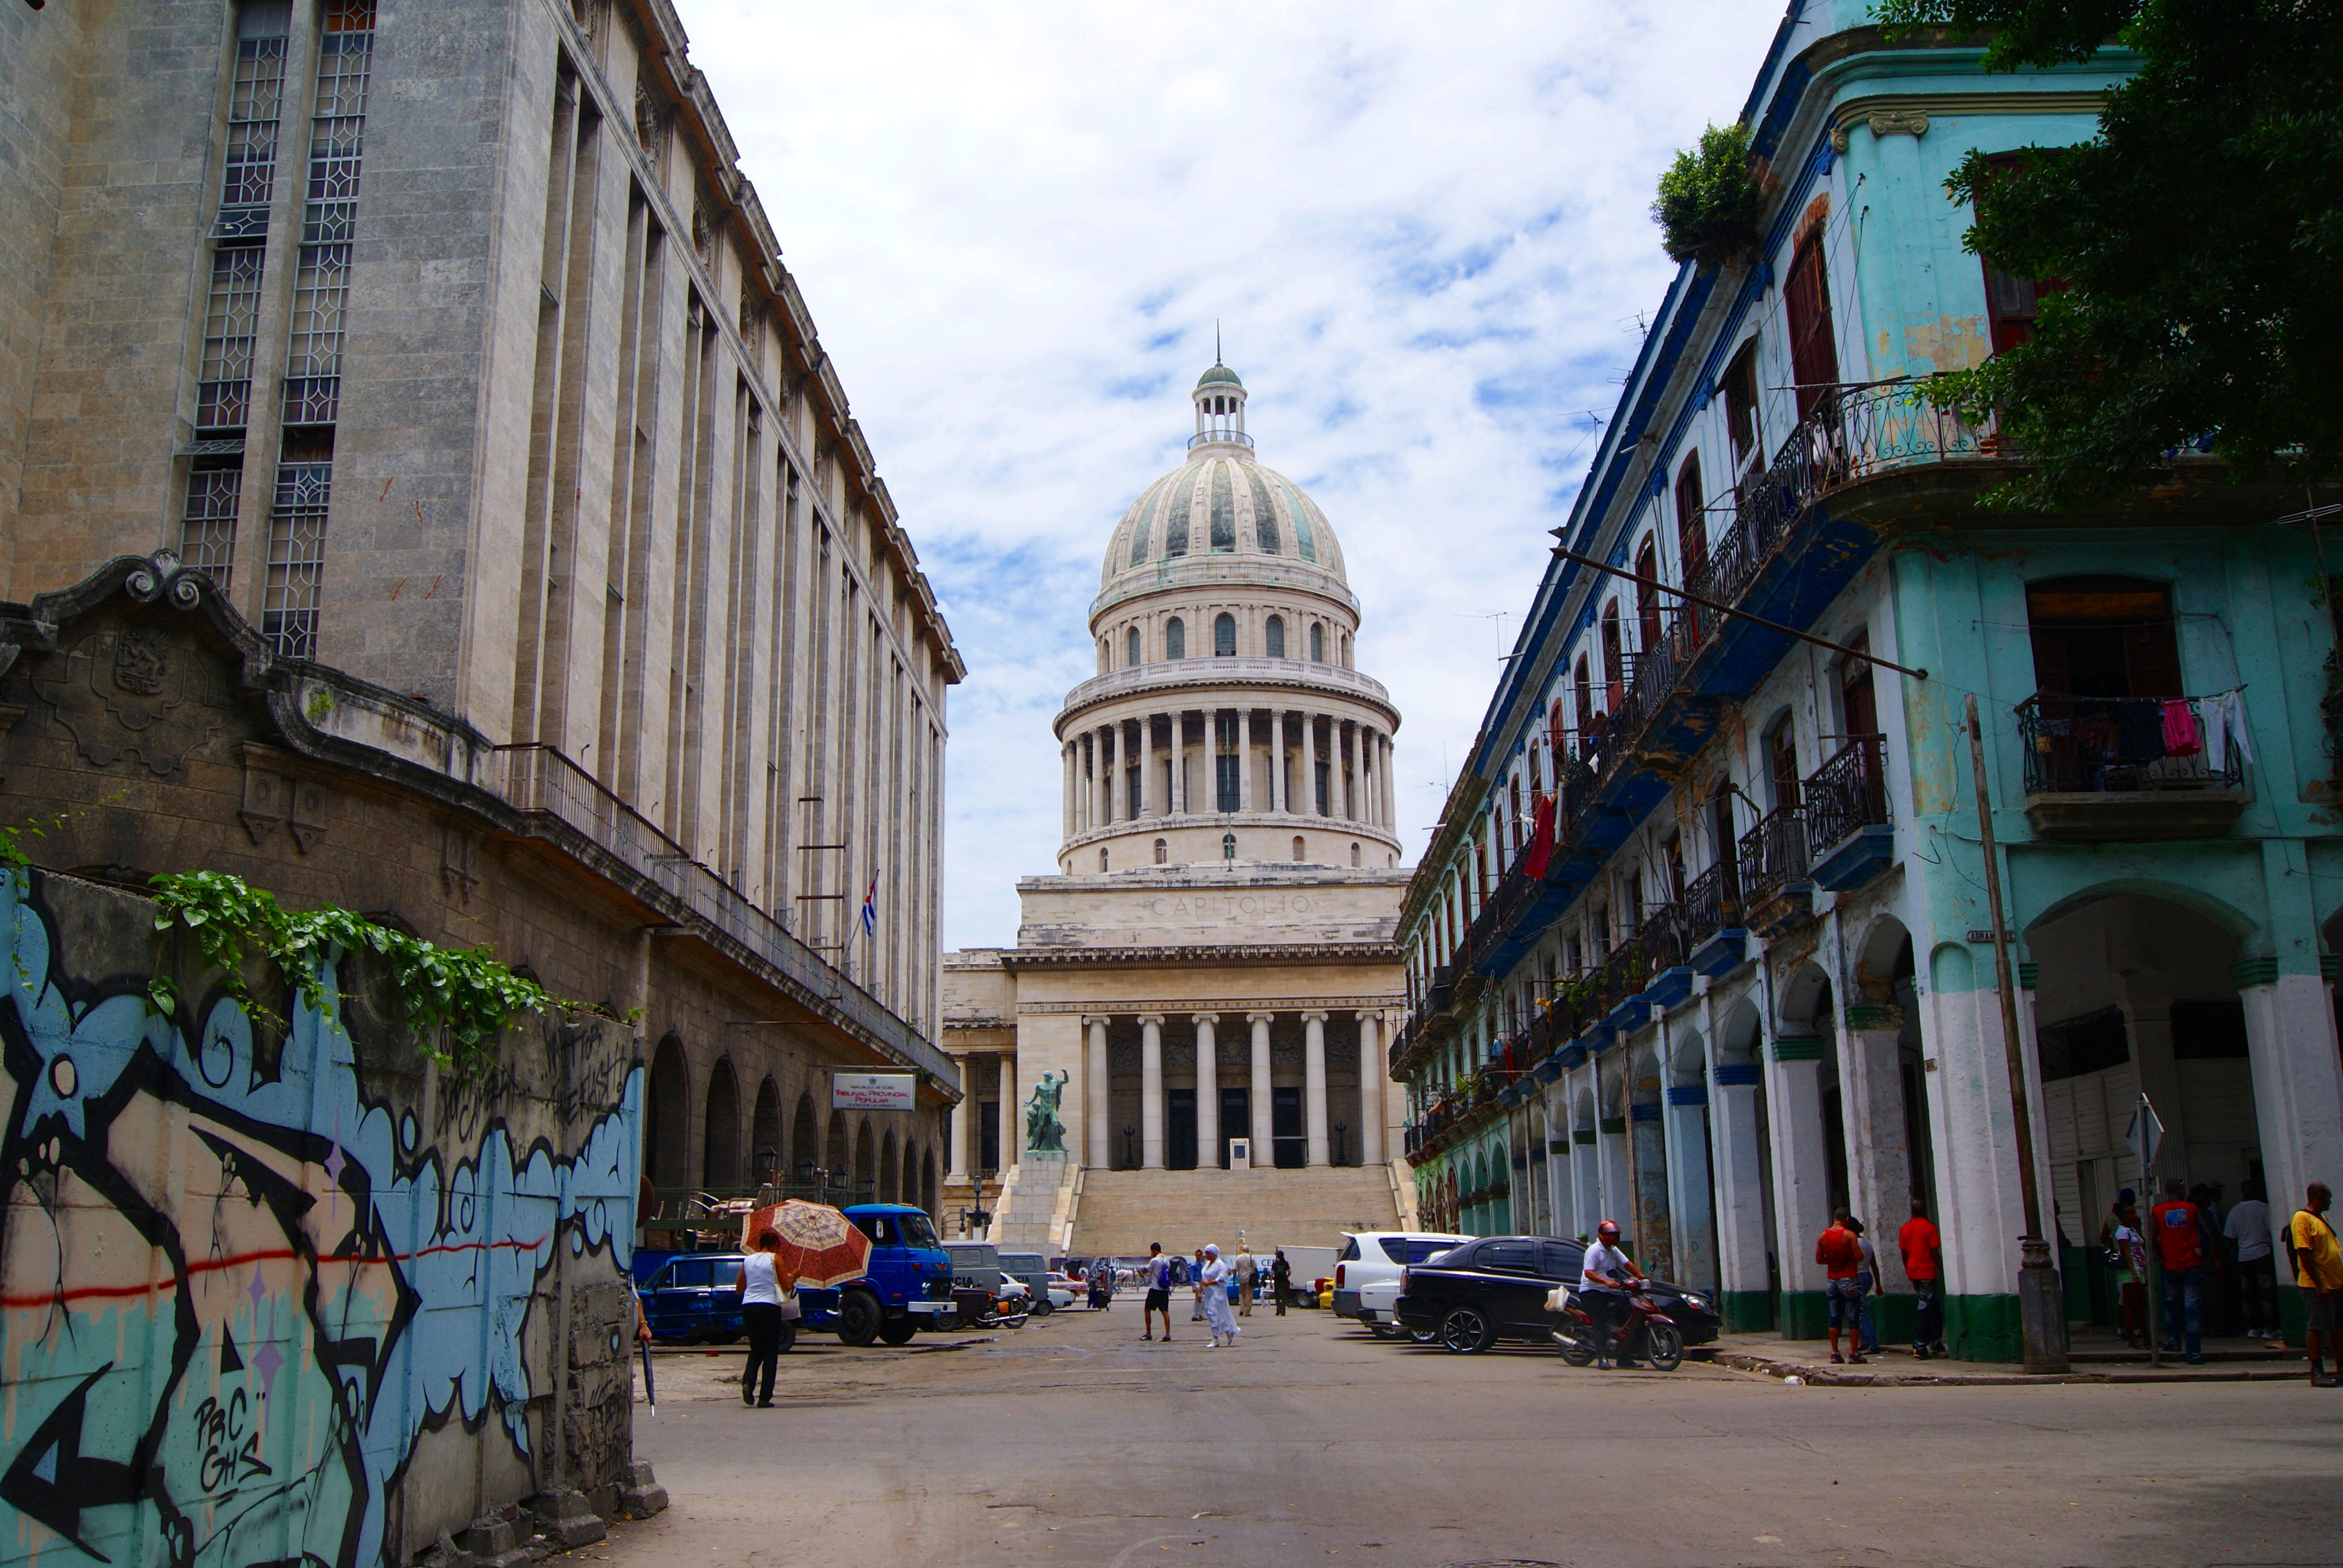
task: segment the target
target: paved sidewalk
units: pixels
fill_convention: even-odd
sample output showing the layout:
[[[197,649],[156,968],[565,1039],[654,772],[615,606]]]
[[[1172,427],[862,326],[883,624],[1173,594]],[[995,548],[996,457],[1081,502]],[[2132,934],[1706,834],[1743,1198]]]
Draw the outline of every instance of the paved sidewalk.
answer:
[[[2162,1367],[2151,1366],[2147,1351],[2130,1351],[2117,1336],[2077,1335],[2070,1343],[2071,1372],[2051,1377],[2028,1375],[2019,1363],[1915,1359],[1907,1347],[1889,1346],[1860,1364],[1833,1365],[1826,1340],[1794,1341],[1762,1333],[1724,1335],[1703,1351],[1717,1366],[1825,1386],[2003,1386],[2071,1383],[2095,1384],[2308,1381],[2303,1351],[2241,1339],[2205,1341],[2206,1364],[2191,1366],[2168,1352]]]

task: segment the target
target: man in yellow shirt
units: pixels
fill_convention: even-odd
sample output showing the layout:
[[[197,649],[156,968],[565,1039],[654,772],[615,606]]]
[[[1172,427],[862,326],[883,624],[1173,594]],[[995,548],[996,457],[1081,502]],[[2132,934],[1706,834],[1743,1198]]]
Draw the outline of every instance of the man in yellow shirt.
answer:
[[[2305,1292],[2308,1320],[2307,1347],[2313,1386],[2336,1387],[2338,1379],[2323,1372],[2323,1354],[2327,1342],[2337,1340],[2338,1299],[2343,1299],[2343,1248],[2339,1248],[2336,1232],[2324,1215],[2332,1199],[2327,1185],[2314,1181],[2308,1186],[2305,1208],[2295,1212],[2288,1223],[2287,1239],[2300,1288]],[[2343,1373],[2343,1341],[2337,1341],[2338,1373]]]

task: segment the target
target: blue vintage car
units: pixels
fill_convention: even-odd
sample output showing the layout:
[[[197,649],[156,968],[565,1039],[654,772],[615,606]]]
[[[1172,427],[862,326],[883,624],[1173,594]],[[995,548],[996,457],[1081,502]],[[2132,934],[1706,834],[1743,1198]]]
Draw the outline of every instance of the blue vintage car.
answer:
[[[863,1204],[842,1211],[872,1242],[864,1277],[835,1287],[800,1291],[801,1319],[784,1329],[785,1350],[799,1332],[834,1332],[848,1345],[863,1346],[879,1340],[890,1344],[907,1343],[923,1324],[932,1327],[954,1314],[951,1263],[924,1211],[898,1204]],[[654,1337],[729,1343],[745,1333],[737,1287],[743,1255],[739,1252],[663,1253],[637,1251],[634,1267],[639,1296]]]

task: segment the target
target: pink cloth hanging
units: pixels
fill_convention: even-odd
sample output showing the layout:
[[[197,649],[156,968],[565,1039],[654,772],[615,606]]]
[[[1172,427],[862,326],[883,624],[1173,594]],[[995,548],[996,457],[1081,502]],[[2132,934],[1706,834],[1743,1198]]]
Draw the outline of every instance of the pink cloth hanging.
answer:
[[[2195,714],[2188,700],[2177,699],[2165,701],[2162,706],[2162,726],[2167,754],[2172,756],[2194,755],[2200,749],[2202,744]]]

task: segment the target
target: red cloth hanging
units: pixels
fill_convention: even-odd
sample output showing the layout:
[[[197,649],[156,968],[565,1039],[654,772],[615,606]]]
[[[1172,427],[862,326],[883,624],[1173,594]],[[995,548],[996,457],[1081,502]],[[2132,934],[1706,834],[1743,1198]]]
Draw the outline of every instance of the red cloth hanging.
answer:
[[[2201,749],[2202,742],[2195,714],[2187,699],[2167,699],[2162,705],[2162,723],[2166,753],[2171,756],[2193,755]]]
[[[1554,845],[1555,800],[1550,793],[1537,796],[1533,835],[1528,855],[1523,867],[1525,873],[1535,879],[1545,877]]]

